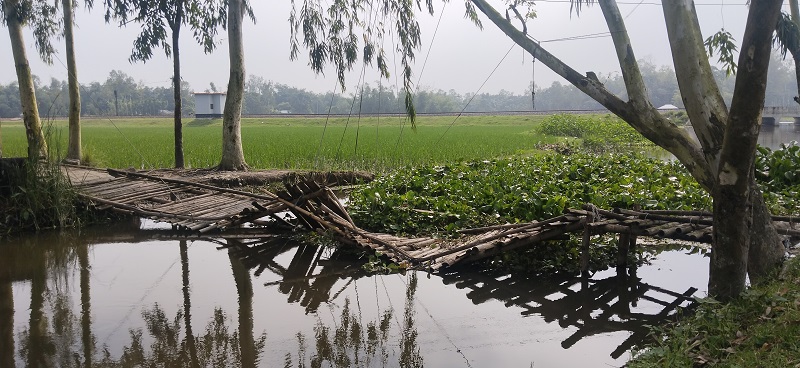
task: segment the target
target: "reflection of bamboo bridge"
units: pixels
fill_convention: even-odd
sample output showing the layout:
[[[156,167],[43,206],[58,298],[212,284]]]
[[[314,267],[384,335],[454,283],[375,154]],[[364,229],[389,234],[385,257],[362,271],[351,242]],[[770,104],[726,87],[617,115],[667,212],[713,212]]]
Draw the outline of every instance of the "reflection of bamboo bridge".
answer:
[[[676,317],[679,310],[690,310],[695,307],[694,296],[698,289],[690,287],[681,293],[642,282],[636,274],[636,268],[619,267],[616,274],[605,278],[591,277],[558,276],[545,280],[531,275],[509,274],[494,269],[476,268],[458,272],[444,272],[440,274],[443,282],[466,290],[466,295],[475,305],[494,300],[502,301],[506,307],[522,308],[521,316],[539,315],[547,323],[557,322],[562,328],[572,327],[577,330],[560,343],[567,350],[584,338],[595,335],[624,331],[631,332],[609,355],[616,360],[634,345],[646,339],[652,327]],[[324,250],[318,245],[296,243],[281,236],[264,240],[246,242],[231,240],[220,244],[241,260],[246,267],[255,270],[256,277],[266,271],[279,277],[277,281],[267,282],[264,286],[274,286],[288,297],[288,302],[301,304],[308,313],[316,312],[322,303],[333,301],[351,282],[366,275],[357,262],[350,262],[337,251],[323,255]],[[294,254],[285,266],[274,260],[279,254]],[[347,280],[340,288],[333,288],[341,280]]]
[[[416,269],[439,270],[484,259],[509,250],[528,247],[547,240],[563,239],[571,234],[583,234],[582,263],[584,270],[588,268],[591,236],[608,233],[619,234],[619,265],[624,264],[631,247],[636,245],[637,237],[649,237],[710,243],[712,234],[711,213],[695,211],[636,211],[621,209],[607,211],[588,204],[582,209],[567,209],[564,214],[546,220],[527,223],[499,225],[461,231],[462,236],[456,240],[427,237],[408,238],[362,230],[355,224],[332,191],[313,182],[303,182],[287,187],[286,191],[275,194],[268,192],[252,193],[175,179],[115,170],[101,171],[69,167],[64,169],[82,197],[98,206],[138,216],[171,223],[176,228],[204,234],[223,233],[239,229],[246,224],[251,227],[280,225],[328,233],[340,242],[383,254],[395,262]],[[788,222],[779,232],[790,235],[800,235],[800,231],[792,229],[792,218],[775,216],[774,220]]]
[[[641,282],[633,268],[630,276],[626,268],[617,268],[617,275],[603,279],[564,277],[547,282],[522,275],[509,275],[491,270],[482,270],[476,273],[449,273],[442,276],[445,283],[470,290],[467,295],[476,305],[491,299],[503,301],[507,307],[513,306],[522,308],[522,316],[540,315],[547,323],[557,321],[562,328],[572,326],[578,329],[560,344],[567,350],[583,338],[594,335],[627,330],[632,334],[609,355],[615,359],[648,336],[650,326],[656,326],[676,314],[679,308],[690,309],[694,307],[693,295],[698,289],[690,287],[683,294]],[[655,313],[648,313],[637,306],[642,301],[658,305],[660,310]]]

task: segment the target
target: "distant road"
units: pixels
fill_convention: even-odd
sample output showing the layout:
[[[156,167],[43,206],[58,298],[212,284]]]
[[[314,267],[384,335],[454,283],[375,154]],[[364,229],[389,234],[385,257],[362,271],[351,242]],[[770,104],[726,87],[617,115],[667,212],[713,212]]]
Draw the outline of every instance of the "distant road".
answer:
[[[549,110],[547,111],[499,111],[477,112],[452,112],[430,113],[417,113],[417,117],[428,116],[493,116],[524,115],[540,115],[563,114],[602,114],[611,113],[607,110]],[[276,114],[254,115],[242,115],[243,118],[267,118],[300,117],[317,118],[330,116],[331,117],[338,117],[357,116],[360,114],[293,114]],[[400,117],[404,117],[406,113],[383,113],[379,114],[373,113],[363,113],[359,116],[368,117],[382,116]]]
[[[467,112],[417,113],[417,117],[432,116],[471,116],[501,116],[524,115],[541,115],[564,114],[604,114],[611,113],[607,110],[548,110],[546,111],[499,111],[477,112]],[[242,118],[312,118],[337,117],[359,116],[358,114],[279,114],[272,114],[255,115],[243,114]],[[101,115],[97,116],[81,116],[82,119],[108,119],[123,118],[127,119],[138,118],[163,118],[167,119],[172,118],[172,115],[121,115],[117,116],[109,115]],[[406,113],[383,113],[379,114],[371,113],[363,113],[359,115],[365,117],[374,117],[378,116],[385,117],[404,117]],[[0,120],[8,122],[13,121],[21,121],[21,118],[0,118]],[[66,116],[59,116],[55,119],[66,119]],[[185,116],[182,118],[192,118],[192,116]]]

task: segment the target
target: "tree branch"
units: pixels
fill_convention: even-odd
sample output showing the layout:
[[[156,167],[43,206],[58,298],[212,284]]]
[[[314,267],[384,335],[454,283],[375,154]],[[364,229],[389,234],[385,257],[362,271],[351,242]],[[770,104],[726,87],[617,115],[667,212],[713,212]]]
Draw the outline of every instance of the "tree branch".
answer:
[[[751,6],[743,39],[739,61],[739,70],[736,80],[729,118],[720,156],[720,185],[725,186],[732,185],[737,193],[747,191],[749,187],[747,172],[752,169],[756,145],[761,123],[761,117],[766,91],[766,82],[771,51],[771,39],[780,14],[782,0],[763,0]]]
[[[682,1],[663,1],[662,5],[670,44],[673,56],[673,61],[683,102],[692,125],[703,149],[706,159],[712,167],[716,167],[719,151],[722,145],[722,139],[728,117],[727,108],[718,88],[712,72],[704,46],[696,13],[691,1],[681,0]]]
[[[609,91],[595,79],[583,76],[529,38],[516,28],[484,0],[472,0],[470,1],[512,40],[552,70],[613,113],[621,118],[648,139],[675,155],[698,181],[703,186],[710,190],[713,180],[712,172],[699,147],[685,132],[660,115],[647,99],[646,91],[643,86],[634,88],[634,91],[643,93],[643,102],[627,103]],[[627,61],[619,61],[622,64],[636,63],[628,43],[624,54]],[[631,75],[632,71],[628,69],[630,79],[635,83],[636,77]],[[634,74],[639,74],[637,65]]]

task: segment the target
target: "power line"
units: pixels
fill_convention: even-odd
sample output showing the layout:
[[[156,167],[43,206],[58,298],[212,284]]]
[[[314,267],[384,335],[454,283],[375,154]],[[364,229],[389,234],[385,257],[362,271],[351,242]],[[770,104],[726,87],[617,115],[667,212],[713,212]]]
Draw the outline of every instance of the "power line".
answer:
[[[708,3],[701,3],[695,2],[694,5],[697,6],[747,6],[747,3],[726,3],[722,2]],[[622,1],[618,1],[617,4],[622,5],[636,5],[634,6],[643,5],[652,5],[661,6],[663,2],[648,1],[650,2]],[[538,0],[539,2],[548,3],[565,3],[570,4],[574,1],[570,0]]]

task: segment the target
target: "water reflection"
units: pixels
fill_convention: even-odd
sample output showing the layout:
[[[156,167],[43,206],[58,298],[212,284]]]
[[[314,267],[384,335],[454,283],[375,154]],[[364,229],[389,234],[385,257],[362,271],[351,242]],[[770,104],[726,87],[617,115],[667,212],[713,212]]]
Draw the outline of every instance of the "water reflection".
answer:
[[[587,279],[565,277],[550,280],[479,270],[451,273],[440,277],[411,272],[405,275],[368,275],[361,268],[358,256],[309,241],[280,236],[258,239],[210,239],[203,241],[146,241],[147,232],[126,233],[113,230],[102,232],[45,235],[0,245],[0,366],[116,367],[131,366],[283,366],[287,367],[350,366],[448,366],[527,365],[545,359],[619,363],[626,350],[645,337],[648,325],[655,325],[675,315],[675,306],[688,307],[688,299],[695,291],[691,283],[655,285],[633,270],[608,271]],[[562,349],[578,349],[582,354],[561,353]],[[596,351],[589,351],[581,341],[590,341]],[[612,336],[599,345],[597,336]],[[695,286],[706,284],[699,278]]]
[[[636,269],[617,268],[616,274],[603,278],[566,277],[549,279],[544,282],[541,278],[531,278],[488,270],[468,274],[456,273],[442,276],[445,283],[468,289],[467,296],[473,303],[480,304],[492,299],[503,301],[507,307],[515,306],[523,309],[521,316],[535,315],[543,317],[546,322],[556,322],[562,327],[578,327],[576,331],[560,343],[563,348],[568,349],[587,336],[620,331],[629,331],[631,335],[609,354],[615,359],[647,337],[650,326],[658,325],[677,313],[681,306],[684,310],[693,306],[692,297],[698,290],[691,286],[682,294],[644,283],[636,275]],[[638,308],[639,301],[647,301],[660,306],[660,310]]]
[[[347,285],[338,292],[332,290],[339,280],[353,280],[368,275],[361,267],[362,261],[354,254],[309,242],[302,242],[293,237],[273,237],[269,238],[247,241],[228,239],[227,246],[231,255],[240,259],[243,265],[250,269],[254,269],[254,275],[259,276],[266,270],[279,277],[279,281],[267,282],[264,286],[277,286],[279,291],[288,296],[287,301],[291,303],[298,303],[304,307],[307,313],[316,313],[321,304],[336,297]],[[286,253],[293,253],[288,266],[281,265],[274,259]]]

